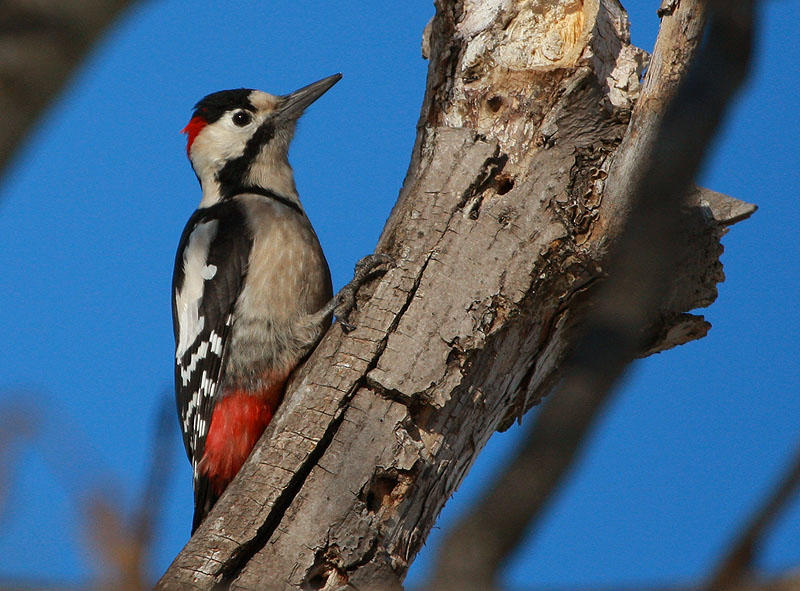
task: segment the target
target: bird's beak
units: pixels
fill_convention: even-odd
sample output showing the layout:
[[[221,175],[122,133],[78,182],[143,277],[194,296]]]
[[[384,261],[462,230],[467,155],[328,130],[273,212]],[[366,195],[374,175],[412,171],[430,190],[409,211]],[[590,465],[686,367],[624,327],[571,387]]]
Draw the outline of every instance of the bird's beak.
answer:
[[[338,73],[320,80],[281,97],[281,105],[279,109],[280,116],[289,119],[295,119],[299,118],[306,108],[321,96],[342,78],[342,74]]]

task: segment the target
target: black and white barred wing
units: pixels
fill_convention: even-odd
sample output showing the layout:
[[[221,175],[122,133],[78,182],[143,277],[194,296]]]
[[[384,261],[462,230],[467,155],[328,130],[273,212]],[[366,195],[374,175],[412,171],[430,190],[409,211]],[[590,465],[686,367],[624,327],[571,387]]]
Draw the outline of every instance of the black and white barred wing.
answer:
[[[173,321],[176,344],[176,362],[175,371],[177,407],[187,454],[195,470],[202,456],[219,385],[223,377],[226,347],[233,319],[233,311],[242,287],[251,245],[250,233],[243,214],[235,203],[228,201],[195,212],[184,230],[177,253],[173,279]]]

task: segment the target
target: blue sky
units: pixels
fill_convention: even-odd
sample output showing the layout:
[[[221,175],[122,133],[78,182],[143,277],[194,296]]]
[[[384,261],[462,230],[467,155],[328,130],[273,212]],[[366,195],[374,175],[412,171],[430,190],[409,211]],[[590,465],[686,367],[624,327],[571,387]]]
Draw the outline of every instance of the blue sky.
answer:
[[[302,120],[291,155],[302,200],[322,241],[337,288],[349,279],[355,261],[373,249],[406,172],[428,65],[420,56],[420,33],[433,12],[431,2],[196,2],[191,7],[174,0],[136,4],[105,37],[20,151],[0,186],[0,256],[2,260],[0,405],[21,400],[31,405],[42,426],[36,439],[14,450],[15,463],[0,518],[1,578],[43,578],[78,583],[93,574],[81,513],[86,497],[99,487],[110,490],[126,510],[135,506],[145,478],[153,423],[164,398],[171,400],[172,351],[169,288],[174,251],[184,223],[199,200],[198,186],[185,157],[182,129],[195,102],[210,91],[245,86],[282,94],[338,71],[345,76]],[[539,527],[507,567],[509,584],[559,586],[686,582],[706,575],[733,535],[785,467],[800,438],[800,360],[798,198],[800,194],[800,49],[795,28],[800,0],[767,1],[754,74],[725,127],[700,184],[758,204],[759,211],[724,238],[726,279],[717,302],[704,312],[714,327],[707,338],[638,363],[594,430],[591,443]],[[170,464],[172,471],[155,550],[154,575],[163,571],[188,538],[191,515],[190,473],[175,426]],[[500,468],[522,430],[495,436],[446,510],[411,572],[409,582],[421,582],[441,534]],[[800,502],[797,498],[768,541],[758,564],[770,572],[799,564]],[[627,1],[635,43],[650,50],[657,31],[656,0]]]

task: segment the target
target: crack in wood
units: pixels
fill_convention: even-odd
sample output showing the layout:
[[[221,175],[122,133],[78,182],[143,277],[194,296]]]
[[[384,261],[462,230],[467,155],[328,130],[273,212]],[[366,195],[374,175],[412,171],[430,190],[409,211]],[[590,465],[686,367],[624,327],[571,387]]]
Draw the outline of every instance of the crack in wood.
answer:
[[[327,449],[343,421],[347,404],[352,397],[351,393],[349,396],[343,399],[337,410],[336,415],[317,444],[290,479],[288,483],[275,500],[271,509],[264,523],[258,528],[254,537],[240,545],[232,555],[223,564],[219,572],[221,586],[226,589],[240,573],[243,567],[266,545],[278,527],[286,511],[300,492],[304,483]],[[357,391],[357,386],[352,391]]]
[[[369,372],[377,366],[378,361],[386,346],[390,336],[397,328],[405,312],[413,300],[429,262],[434,255],[430,252],[417,274],[414,282],[408,292],[405,302],[397,313],[363,373],[340,402],[335,415],[317,444],[293,475],[275,500],[266,519],[253,538],[241,544],[231,556],[221,564],[218,574],[221,587],[226,588],[233,582],[250,560],[264,548],[274,534],[288,509],[302,489],[313,468],[317,466],[336,435],[344,419],[346,409],[357,391],[365,386],[374,391],[376,384],[369,384],[367,378]],[[309,589],[317,588],[310,585]]]

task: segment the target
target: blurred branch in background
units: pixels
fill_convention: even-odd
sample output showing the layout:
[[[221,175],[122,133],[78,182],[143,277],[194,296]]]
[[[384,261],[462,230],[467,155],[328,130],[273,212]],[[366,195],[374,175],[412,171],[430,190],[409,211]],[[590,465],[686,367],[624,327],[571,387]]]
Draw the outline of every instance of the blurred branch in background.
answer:
[[[4,171],[16,149],[46,107],[57,95],[93,45],[120,12],[130,4],[130,0],[90,0],[79,2],[10,0],[0,4],[0,110],[5,115],[0,130],[0,172]],[[93,520],[91,528],[95,536],[116,531],[120,515],[98,499],[103,498],[99,487],[86,496],[95,484],[105,489],[108,482],[100,485],[94,477],[100,472],[99,466],[87,458],[96,455],[83,449],[78,453],[69,453],[62,450],[63,441],[54,430],[44,427],[35,433],[36,439],[53,470],[78,505],[91,498],[89,512]],[[15,454],[11,442],[35,434],[27,428],[34,426],[37,415],[44,420],[51,419],[35,409],[0,410],[0,477],[8,475]],[[134,526],[137,533],[133,538],[150,542],[153,512],[160,506],[160,498],[151,498],[163,489],[164,469],[154,465],[145,499],[154,503],[142,508]],[[3,507],[10,478],[2,478],[3,488],[0,492],[0,510]],[[163,435],[158,435],[156,444],[164,453]],[[37,584],[20,584],[19,588],[42,588]],[[110,561],[112,545],[100,544],[109,552],[106,557]],[[140,558],[140,571],[145,572],[144,553]],[[70,438],[69,445],[81,447],[81,443]]]
[[[614,191],[631,192],[631,209],[618,245],[610,255],[608,277],[598,292],[587,320],[584,336],[567,362],[565,378],[558,391],[589,399],[606,396],[625,368],[648,344],[654,312],[660,309],[660,302],[670,290],[677,270],[683,207],[721,122],[736,92],[746,78],[752,49],[755,12],[753,0],[734,3],[709,2],[706,41],[698,51],[672,99],[673,80],[648,79],[640,102],[645,110],[643,122],[635,120],[641,112],[637,106],[626,137],[609,174],[608,183]],[[702,7],[702,3],[682,2],[670,19],[681,18],[679,12],[692,6]],[[626,158],[631,151],[639,154],[636,165],[628,168]],[[627,182],[613,182],[622,173]],[[664,60],[671,60],[671,52],[664,52]],[[658,66],[656,53],[653,68]]]
[[[663,3],[659,11],[663,21],[645,85],[606,183],[609,191],[632,192],[631,207],[618,247],[610,255],[609,273],[589,315],[585,334],[568,363],[564,381],[543,407],[518,455],[481,501],[451,530],[442,545],[431,586],[433,590],[462,589],[487,589],[497,584],[505,559],[514,551],[556,490],[586,438],[591,425],[625,367],[649,344],[653,313],[661,309],[660,300],[668,293],[679,257],[682,210],[718,128],[732,100],[747,75],[753,43],[755,14],[753,1],[735,3],[688,1]],[[699,46],[708,16],[706,44]]]
[[[172,437],[174,428],[174,420],[171,393],[164,392],[158,413],[149,456],[150,464],[144,488],[138,499],[139,503],[130,518],[126,518],[124,510],[111,497],[96,494],[87,504],[87,518],[89,534],[97,556],[101,558],[98,562],[105,571],[103,580],[100,584],[102,589],[126,591],[141,591],[151,588],[148,571],[152,556],[154,530],[164,503],[164,495],[173,463]]]
[[[0,127],[0,172],[4,171],[13,153],[41,112],[60,91],[72,72],[80,63],[92,45],[121,11],[130,4],[130,0],[83,0],[79,2],[56,0],[6,0],[0,4],[0,110],[3,114],[3,123]]]
[[[731,546],[708,585],[709,591],[730,591],[746,588],[752,584],[753,566],[760,545],[786,507],[796,496],[800,487],[800,447],[799,445],[791,464],[773,491],[754,513],[739,537]],[[800,575],[796,575],[792,578],[794,587],[777,587],[775,588],[800,589]],[[781,579],[780,585],[786,584],[787,579]]]
[[[153,587],[149,577],[155,528],[164,504],[164,496],[174,459],[174,420],[171,394],[165,392],[156,419],[152,438],[147,477],[142,492],[135,495],[138,504],[130,515],[126,515],[117,484],[119,480],[110,470],[104,468],[104,462],[90,442],[81,437],[79,425],[63,410],[51,401],[37,406],[25,404],[23,394],[4,396],[8,401],[0,410],[0,478],[3,488],[0,498],[0,518],[13,511],[14,506],[26,500],[12,498],[8,493],[13,484],[12,466],[23,454],[23,443],[39,452],[83,518],[85,530],[95,558],[91,566],[99,573],[97,582],[92,588],[107,590],[140,591]],[[65,590],[73,587],[64,583],[33,581],[0,581],[0,589],[42,589]],[[34,399],[41,401],[44,396],[38,392]]]
[[[20,447],[38,434],[39,426],[35,409],[21,401],[25,397],[21,394],[17,395],[12,395],[6,398],[11,401],[0,406],[0,522],[4,518],[10,505],[9,500],[10,485],[13,480],[14,465],[20,457]]]
[[[523,445],[505,471],[491,484],[491,488],[469,512],[449,530],[441,546],[430,587],[432,591],[454,589],[454,582],[464,586],[466,580],[475,582],[474,588],[489,588],[497,579],[506,559],[519,545],[526,534],[535,524],[571,466],[591,423],[598,413],[602,398],[578,398],[567,391],[546,399],[530,428]]]

